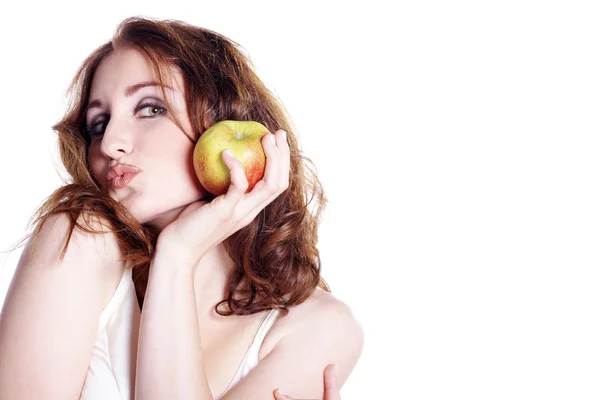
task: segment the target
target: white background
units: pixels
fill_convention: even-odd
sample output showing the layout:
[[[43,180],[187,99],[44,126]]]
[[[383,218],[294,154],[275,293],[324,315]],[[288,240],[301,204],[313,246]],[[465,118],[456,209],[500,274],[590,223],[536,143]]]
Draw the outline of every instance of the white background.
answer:
[[[366,336],[364,353],[342,392],[343,399],[600,399],[600,230],[599,193],[600,15],[591,1],[423,1],[401,2],[366,1],[358,3],[304,2],[139,2],[16,3],[2,10],[0,67],[2,124],[0,128],[1,214],[0,248],[4,251],[24,234],[27,221],[40,202],[62,183],[55,169],[60,167],[51,125],[59,120],[65,104],[64,93],[80,62],[95,48],[109,39],[119,21],[133,15],[179,19],[223,33],[245,47],[263,80],[284,101],[297,126],[304,151],[315,163],[330,200],[321,228],[320,246],[324,275],[336,296],[348,303],[362,322]],[[2,260],[0,295],[4,296],[21,250]]]

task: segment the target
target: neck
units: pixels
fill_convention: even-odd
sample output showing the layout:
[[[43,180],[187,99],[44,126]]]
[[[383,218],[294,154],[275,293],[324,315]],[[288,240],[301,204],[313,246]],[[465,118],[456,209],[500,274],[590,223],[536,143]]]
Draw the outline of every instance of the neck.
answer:
[[[229,279],[235,268],[234,262],[227,252],[223,243],[221,243],[206,254],[201,260],[196,269],[194,277],[194,285],[196,296],[199,318],[222,318],[214,309],[217,303],[227,298]]]

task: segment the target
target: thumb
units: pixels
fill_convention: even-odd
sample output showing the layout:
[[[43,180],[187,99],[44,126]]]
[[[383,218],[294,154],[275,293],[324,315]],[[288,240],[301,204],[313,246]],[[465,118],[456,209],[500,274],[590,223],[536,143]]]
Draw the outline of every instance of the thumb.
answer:
[[[336,370],[334,364],[330,364],[325,368],[324,375],[324,396],[323,400],[341,400],[338,384]]]

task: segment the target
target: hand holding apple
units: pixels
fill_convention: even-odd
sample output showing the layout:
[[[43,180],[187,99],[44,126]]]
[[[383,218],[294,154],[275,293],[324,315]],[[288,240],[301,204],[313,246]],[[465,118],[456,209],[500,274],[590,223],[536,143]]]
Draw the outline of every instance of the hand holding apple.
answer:
[[[194,148],[193,163],[196,174],[202,186],[209,192],[217,196],[226,193],[230,183],[230,174],[229,169],[222,159],[222,152],[228,148],[234,158],[241,162],[248,184],[247,193],[251,191],[255,184],[263,178],[265,168],[266,158],[261,143],[262,137],[269,132],[267,128],[258,122],[250,121],[239,121],[223,120],[209,127],[200,137]]]
[[[178,268],[196,267],[199,261],[208,251],[239,230],[247,225],[270,203],[288,188],[290,171],[290,151],[284,130],[279,130],[272,134],[263,135],[259,142],[263,149],[266,159],[264,175],[248,194],[248,183],[242,163],[226,152],[222,152],[219,156],[228,169],[231,177],[231,183],[225,193],[216,197],[209,202],[202,200],[191,203],[179,214],[177,218],[162,230],[157,240],[155,257],[163,253],[167,259],[177,259]]]

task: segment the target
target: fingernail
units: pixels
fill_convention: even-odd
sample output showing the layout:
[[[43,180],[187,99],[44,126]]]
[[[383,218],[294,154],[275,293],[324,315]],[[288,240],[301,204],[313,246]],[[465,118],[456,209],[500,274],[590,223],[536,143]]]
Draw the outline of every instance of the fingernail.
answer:
[[[230,150],[229,149],[225,149],[224,152],[225,153],[230,157],[234,157],[233,156]]]
[[[276,146],[276,143],[274,134],[270,134],[270,139],[273,145]]]
[[[337,385],[337,374],[336,367],[334,364],[333,369],[333,376],[335,384]]]

